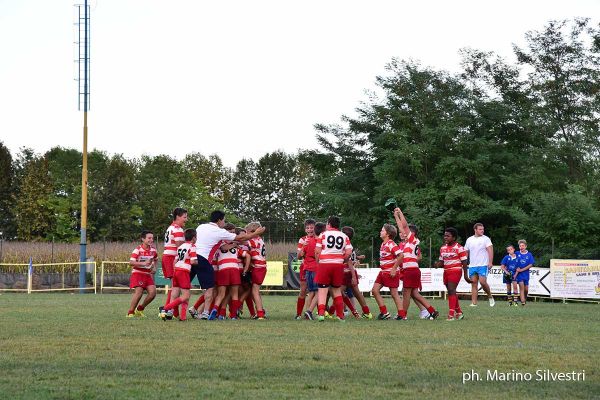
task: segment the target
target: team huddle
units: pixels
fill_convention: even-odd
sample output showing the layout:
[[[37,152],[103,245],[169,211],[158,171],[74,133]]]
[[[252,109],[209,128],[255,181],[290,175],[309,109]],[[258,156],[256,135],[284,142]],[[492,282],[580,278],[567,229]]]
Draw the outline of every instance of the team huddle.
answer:
[[[251,222],[244,229],[225,222],[225,213],[216,210],[211,214],[209,223],[200,225],[197,229],[184,229],[187,221],[187,210],[177,207],[173,212],[173,220],[164,235],[164,249],[161,261],[163,276],[171,282],[165,305],[159,307],[159,316],[164,320],[177,319],[185,322],[188,313],[192,318],[210,320],[229,318],[233,320],[241,317],[245,302],[251,319],[266,319],[266,314],[260,292],[267,270],[265,244],[261,236],[266,229],[257,222]],[[356,268],[364,257],[358,255],[352,244],[354,228],[341,225],[339,217],[331,216],[324,224],[308,218],[304,224],[306,234],[298,242],[298,258],[302,260],[300,271],[300,290],[296,305],[296,319],[303,319],[324,321],[327,317],[343,322],[349,312],[356,318],[372,319],[373,315],[358,285],[359,278]],[[394,214],[396,225],[384,224],[380,232],[380,271],[371,290],[379,309],[378,319],[406,320],[411,299],[419,309],[421,319],[436,319],[440,314],[421,294],[420,250],[417,226],[408,223],[401,210],[396,207]],[[469,238],[464,248],[457,241],[458,234],[455,228],[445,228],[444,241],[436,266],[444,268],[443,279],[448,295],[448,321],[464,319],[455,290],[462,277],[475,287],[480,282],[494,306],[485,278],[487,274],[479,267],[467,266],[467,258],[476,258],[479,250],[491,253],[491,242],[487,236],[477,235],[479,223],[475,225],[475,236]],[[144,317],[144,309],[155,299],[156,289],[153,278],[158,259],[153,232],[142,231],[141,244],[135,248],[130,257],[131,273],[130,286],[134,291],[127,317]],[[526,244],[520,240],[520,254],[515,255],[513,247],[502,261],[509,300],[516,302],[516,285],[520,286],[521,302],[524,306],[527,290],[529,269],[533,264],[533,257],[525,250]],[[191,282],[196,276],[204,292],[189,309]],[[396,309],[393,318],[386,306],[381,291],[384,287],[388,288]],[[358,300],[362,313],[357,311],[353,300]],[[511,287],[514,291],[515,298],[511,298]],[[148,293],[142,301],[144,289]],[[483,244],[478,248],[474,242]],[[403,289],[399,293],[400,281]]]

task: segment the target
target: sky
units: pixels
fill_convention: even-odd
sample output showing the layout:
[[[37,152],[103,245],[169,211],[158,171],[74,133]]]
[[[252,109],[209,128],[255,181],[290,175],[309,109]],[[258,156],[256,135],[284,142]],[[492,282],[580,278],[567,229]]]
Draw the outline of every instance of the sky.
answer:
[[[125,0],[91,0],[91,107],[88,115],[89,135],[88,148],[131,156],[167,154],[181,160],[187,153],[218,154],[230,168],[243,158],[257,159],[268,152],[283,150],[291,154],[301,148],[318,148],[314,123],[338,124],[342,115],[354,116],[354,110],[367,99],[366,90],[376,90],[375,77],[385,73],[385,66],[393,58],[419,60],[423,65],[456,73],[460,67],[460,48],[471,48],[492,51],[512,61],[512,44],[523,45],[526,31],[541,30],[549,20],[582,17],[596,17],[600,11],[600,0],[540,1],[406,1],[302,0],[277,1]],[[77,110],[75,10],[71,0],[0,0],[0,139],[15,156],[21,147],[30,147],[40,154],[55,146],[82,149],[83,113]]]

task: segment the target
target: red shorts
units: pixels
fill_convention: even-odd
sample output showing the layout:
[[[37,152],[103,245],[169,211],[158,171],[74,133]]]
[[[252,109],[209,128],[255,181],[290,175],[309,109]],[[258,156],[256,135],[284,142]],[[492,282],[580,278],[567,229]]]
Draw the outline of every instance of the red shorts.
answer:
[[[403,270],[403,288],[414,288],[421,289],[421,272],[419,268],[412,267]]]
[[[315,281],[318,285],[322,285],[336,287],[341,287],[344,283],[344,268],[343,264],[330,264],[320,263],[318,267],[316,272]]]
[[[174,274],[174,261],[176,256],[174,255],[163,255],[161,260],[161,264],[163,273],[163,276],[168,279],[169,279],[173,278]]]
[[[352,287],[352,272],[350,271],[344,273],[344,286],[348,287]],[[358,274],[355,269],[354,273],[356,280],[356,284],[358,284]]]
[[[130,288],[141,287],[144,289],[148,288],[150,286],[155,286],[154,280],[152,275],[143,273],[139,273],[133,272],[130,277]]]
[[[398,273],[393,277],[391,276],[389,272],[380,271],[375,281],[375,283],[377,283],[385,287],[392,288],[397,288],[399,287],[400,279],[400,274]]]
[[[266,276],[267,270],[266,268],[258,268],[254,267],[251,272],[251,276],[252,282],[253,284],[262,285]]]
[[[172,283],[173,287],[177,287],[181,289],[191,289],[191,287],[190,272],[186,270],[180,269],[175,269],[174,274],[172,279]]]
[[[300,273],[299,271],[300,276],[300,280],[301,282],[305,282],[306,281],[305,272],[304,263],[302,263],[300,267]]]
[[[446,286],[448,282],[452,282],[458,284],[463,274],[463,270],[462,269],[458,269],[456,270],[444,270],[443,277],[443,282]]]
[[[227,269],[217,271],[216,280],[216,284],[219,286],[230,286],[241,285],[241,271],[237,268],[225,268]]]

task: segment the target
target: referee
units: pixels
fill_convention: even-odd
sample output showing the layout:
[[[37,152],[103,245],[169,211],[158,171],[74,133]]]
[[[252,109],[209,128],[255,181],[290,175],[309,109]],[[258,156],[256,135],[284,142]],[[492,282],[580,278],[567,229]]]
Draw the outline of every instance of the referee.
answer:
[[[199,225],[197,228],[197,234],[196,247],[198,263],[192,266],[190,273],[190,280],[197,276],[202,289],[205,289],[204,296],[205,296],[204,309],[201,319],[206,319],[210,311],[210,307],[213,299],[215,282],[214,270],[210,262],[214,253],[218,248],[222,241],[245,241],[261,235],[265,232],[265,227],[260,227],[252,233],[239,234],[239,236],[222,228],[225,224],[225,212],[218,210],[211,212],[209,223]]]

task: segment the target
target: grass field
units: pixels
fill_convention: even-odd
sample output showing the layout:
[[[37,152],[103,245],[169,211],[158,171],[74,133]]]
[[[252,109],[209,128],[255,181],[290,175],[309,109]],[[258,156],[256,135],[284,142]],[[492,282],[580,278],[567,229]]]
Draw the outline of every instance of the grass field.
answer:
[[[164,295],[158,295],[145,319],[125,319],[130,295],[0,294],[0,398],[59,399],[170,398],[303,399],[403,398],[516,399],[524,398],[561,399],[600,398],[600,305],[590,304],[531,303],[524,308],[512,308],[499,301],[494,309],[483,303],[476,309],[467,307],[467,301],[461,301],[467,317],[462,321],[417,321],[414,306],[409,311],[410,321],[384,321],[350,320],[344,324],[330,320],[323,323],[291,320],[297,298],[290,296],[266,296],[265,301],[269,320],[164,322],[156,317],[155,308],[164,301]],[[548,369],[554,372],[585,371],[585,382],[535,382],[537,369]],[[486,382],[487,369],[508,372],[515,370],[533,374],[530,382]],[[462,372],[477,371],[483,381],[463,384]],[[445,313],[447,304],[439,299],[433,304]],[[376,308],[373,299],[368,299],[372,309]]]

